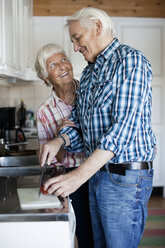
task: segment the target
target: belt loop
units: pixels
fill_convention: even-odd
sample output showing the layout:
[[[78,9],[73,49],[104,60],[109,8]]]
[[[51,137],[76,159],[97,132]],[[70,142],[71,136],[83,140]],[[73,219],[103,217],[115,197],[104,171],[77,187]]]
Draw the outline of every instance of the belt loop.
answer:
[[[109,165],[107,163],[105,166],[106,173],[107,171],[108,175],[110,171],[109,170]]]
[[[152,162],[148,162],[148,166],[149,170],[148,168],[148,174],[149,174],[152,168]]]

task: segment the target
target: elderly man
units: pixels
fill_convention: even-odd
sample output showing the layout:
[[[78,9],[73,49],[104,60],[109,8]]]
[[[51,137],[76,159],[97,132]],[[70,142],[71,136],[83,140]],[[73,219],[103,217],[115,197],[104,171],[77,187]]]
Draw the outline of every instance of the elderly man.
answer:
[[[84,8],[67,19],[71,41],[73,42],[74,50],[82,53],[88,64],[81,74],[80,85],[77,101],[73,109],[70,124],[73,127],[64,127],[60,135],[50,142],[45,145],[42,152],[41,165],[43,165],[48,154],[49,154],[48,162],[49,164],[62,145],[69,150],[80,151],[83,146],[85,148],[87,159],[80,167],[70,173],[53,178],[46,182],[45,189],[51,194],[66,196],[73,192],[89,179],[89,191],[90,209],[94,236],[95,248],[133,248],[137,247],[143,234],[147,213],[147,205],[152,189],[153,171],[152,166],[152,162],[155,156],[155,151],[156,141],[151,127],[152,81],[152,73],[150,64],[141,52],[125,45],[120,44],[117,38],[114,38],[114,29],[110,18],[104,11],[93,8]],[[82,133],[82,139],[79,133],[78,128]]]

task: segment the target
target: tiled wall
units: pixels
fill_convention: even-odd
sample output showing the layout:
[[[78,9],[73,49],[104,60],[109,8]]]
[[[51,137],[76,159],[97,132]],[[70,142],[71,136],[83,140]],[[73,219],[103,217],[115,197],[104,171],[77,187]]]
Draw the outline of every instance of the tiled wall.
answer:
[[[28,110],[33,110],[35,114],[36,112],[36,111],[40,104],[50,95],[51,89],[51,88],[47,86],[41,81],[37,81],[33,82],[20,82],[12,84],[12,86],[6,86],[0,85],[0,107],[3,107],[14,106],[18,108],[21,100],[23,100],[26,108]]]
[[[9,105],[9,92],[8,87],[4,86],[0,86],[0,107],[5,107]]]

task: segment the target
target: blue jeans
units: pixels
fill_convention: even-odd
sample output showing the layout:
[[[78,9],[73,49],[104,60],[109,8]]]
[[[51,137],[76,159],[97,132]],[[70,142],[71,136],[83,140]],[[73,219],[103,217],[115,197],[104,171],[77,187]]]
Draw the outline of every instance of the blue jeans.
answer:
[[[147,206],[152,190],[153,173],[153,169],[148,170],[127,170],[125,176],[103,171],[99,171],[90,179],[89,184],[89,190],[90,210],[91,214],[95,248],[137,248],[143,234],[146,220],[148,213]]]

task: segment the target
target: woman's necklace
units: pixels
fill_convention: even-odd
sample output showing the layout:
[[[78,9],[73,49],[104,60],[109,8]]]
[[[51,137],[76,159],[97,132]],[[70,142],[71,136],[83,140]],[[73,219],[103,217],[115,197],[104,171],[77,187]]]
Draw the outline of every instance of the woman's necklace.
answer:
[[[69,101],[64,101],[69,105],[73,105],[74,102],[76,97],[76,85],[75,81],[73,81],[74,87],[74,91],[72,99]]]

